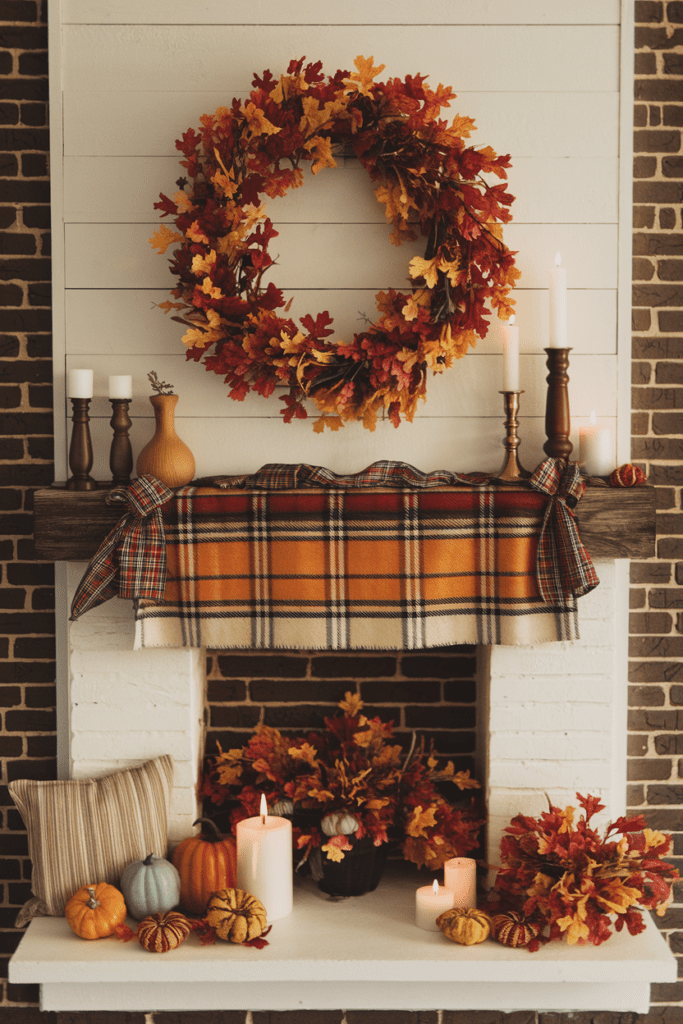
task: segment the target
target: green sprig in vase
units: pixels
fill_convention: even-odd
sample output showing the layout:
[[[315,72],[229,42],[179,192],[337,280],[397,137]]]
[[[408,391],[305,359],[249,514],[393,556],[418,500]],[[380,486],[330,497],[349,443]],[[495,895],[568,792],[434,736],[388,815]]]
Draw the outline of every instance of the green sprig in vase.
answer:
[[[159,381],[155,371],[147,375],[155,394],[149,397],[155,413],[155,434],[139,453],[136,466],[137,475],[151,474],[169,487],[175,488],[187,484],[193,479],[195,471],[195,461],[191,450],[178,436],[175,429],[175,409],[179,396],[172,392],[172,385]]]

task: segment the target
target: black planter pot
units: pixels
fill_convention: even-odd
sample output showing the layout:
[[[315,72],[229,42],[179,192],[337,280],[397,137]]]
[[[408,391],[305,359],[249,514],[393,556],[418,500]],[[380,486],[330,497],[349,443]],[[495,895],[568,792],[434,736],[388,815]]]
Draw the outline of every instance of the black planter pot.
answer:
[[[353,844],[352,850],[344,852],[344,859],[339,862],[332,861],[324,853],[321,857],[323,878],[318,882],[319,889],[333,896],[358,896],[374,890],[378,884],[385,866],[389,845],[385,843],[378,847],[374,846],[371,837],[367,836]]]

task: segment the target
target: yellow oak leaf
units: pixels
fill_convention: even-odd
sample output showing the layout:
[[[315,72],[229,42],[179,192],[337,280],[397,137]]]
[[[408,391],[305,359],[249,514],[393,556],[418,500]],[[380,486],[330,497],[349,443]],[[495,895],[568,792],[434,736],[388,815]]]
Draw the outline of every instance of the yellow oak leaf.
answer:
[[[344,425],[340,416],[331,416],[323,414],[316,419],[313,428],[314,432],[323,433],[326,427],[327,427],[333,431],[337,431]]]
[[[253,102],[249,102],[246,106],[241,104],[240,111],[245,117],[249,131],[253,136],[277,134],[281,131],[280,127],[273,125],[266,117],[264,111],[256,107]]]
[[[470,135],[472,130],[476,130],[476,126],[475,121],[471,118],[457,114],[454,118],[450,129],[451,133],[462,138],[468,138]]]
[[[325,167],[336,168],[337,164],[332,155],[331,146],[331,139],[319,136],[315,136],[304,143],[304,148],[311,152],[314,157],[314,161],[312,165],[312,173],[316,174]]]
[[[346,691],[344,700],[339,702],[339,707],[347,717],[356,717],[364,705],[359,695],[348,691]]]
[[[347,87],[347,92],[359,92],[363,95],[367,96],[371,96],[370,87],[373,83],[373,79],[385,69],[386,65],[373,66],[374,57],[365,58],[360,54],[353,62],[358,71],[351,73],[350,77],[342,81]]]
[[[412,278],[422,277],[427,285],[427,287],[431,289],[435,288],[437,281],[437,275],[439,258],[435,257],[431,260],[427,260],[421,257],[415,257],[410,261],[409,268],[409,273]]]
[[[424,810],[420,804],[413,811],[406,825],[406,833],[413,837],[426,836],[426,829],[436,824],[435,808],[430,806]]]
[[[178,208],[178,213],[185,213],[192,209],[193,205],[189,196],[184,191],[180,190],[174,194],[172,198]]]
[[[219,299],[223,297],[223,294],[220,288],[214,285],[210,277],[206,276],[202,282],[201,291],[206,294],[215,299]]]
[[[344,852],[336,845],[334,845],[331,841],[321,847],[322,852],[326,853],[328,859],[334,862],[341,862],[344,858]],[[351,850],[353,848],[348,844],[347,849]]]
[[[664,834],[658,831],[646,828],[643,830],[643,834],[645,841],[645,850],[647,851],[655,847],[657,847],[665,843],[667,838]]]
[[[199,225],[198,221],[195,220],[186,232],[186,236],[195,242],[200,243],[209,244],[209,238],[201,228]]]
[[[311,745],[307,743],[303,743],[300,747],[290,747],[287,752],[290,757],[304,761],[312,765],[314,765],[316,761],[317,750]]]
[[[569,945],[577,944],[579,941],[588,939],[590,932],[590,928],[585,922],[581,920],[579,914],[573,916],[568,915],[560,919],[556,922],[562,932],[566,932],[566,938]]]
[[[165,225],[161,226],[148,241],[151,246],[159,251],[160,254],[165,253],[168,247],[173,244],[184,241],[184,237],[177,232],[173,231]]]
[[[215,250],[211,250],[208,256],[198,254],[193,257],[191,268],[193,275],[200,276],[210,274],[216,262],[216,254]]]

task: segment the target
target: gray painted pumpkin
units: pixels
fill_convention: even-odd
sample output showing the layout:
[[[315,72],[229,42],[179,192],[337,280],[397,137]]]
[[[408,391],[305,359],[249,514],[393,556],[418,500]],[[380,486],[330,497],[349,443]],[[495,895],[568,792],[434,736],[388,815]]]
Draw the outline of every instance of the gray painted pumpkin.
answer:
[[[119,887],[123,894],[128,911],[137,921],[156,913],[164,914],[178,905],[180,893],[180,875],[174,865],[166,859],[150,854],[142,861],[137,861],[127,866],[121,877]]]

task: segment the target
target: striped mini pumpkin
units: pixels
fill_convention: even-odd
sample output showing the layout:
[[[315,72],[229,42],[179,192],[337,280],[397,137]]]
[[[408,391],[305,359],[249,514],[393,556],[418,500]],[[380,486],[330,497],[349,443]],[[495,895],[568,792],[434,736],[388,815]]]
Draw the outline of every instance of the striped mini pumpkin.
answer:
[[[261,935],[267,924],[267,913],[265,907],[256,897],[238,888],[226,888],[213,893],[207,905],[206,919],[220,939],[237,943],[249,941]]]
[[[178,947],[185,941],[191,930],[191,924],[185,916],[175,911],[170,911],[164,914],[156,913],[145,918],[138,927],[137,934],[140,945],[149,952],[162,953]]]
[[[492,928],[494,937],[501,943],[513,948],[526,946],[540,934],[541,925],[526,919],[519,913],[511,911],[495,915],[492,919]]]

